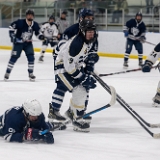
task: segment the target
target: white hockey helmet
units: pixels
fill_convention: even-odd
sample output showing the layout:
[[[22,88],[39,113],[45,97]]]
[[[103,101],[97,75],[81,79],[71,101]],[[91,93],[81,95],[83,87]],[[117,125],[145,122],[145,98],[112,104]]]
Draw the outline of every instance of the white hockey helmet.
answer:
[[[22,105],[26,113],[27,114],[33,116],[38,116],[42,113],[42,109],[41,105],[36,99],[30,100],[27,99]]]

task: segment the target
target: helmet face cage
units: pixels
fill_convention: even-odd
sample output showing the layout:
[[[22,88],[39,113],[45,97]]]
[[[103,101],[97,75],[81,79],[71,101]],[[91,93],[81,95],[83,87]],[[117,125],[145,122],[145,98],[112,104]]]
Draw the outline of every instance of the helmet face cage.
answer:
[[[135,18],[139,23],[142,19],[142,13],[140,12],[138,12],[135,17]],[[140,16],[141,18],[141,20],[137,20],[137,16]]]
[[[35,99],[33,100],[27,100],[22,104],[24,105],[22,105],[27,116],[31,115],[32,116],[39,116],[42,112],[42,108],[39,102]]]
[[[34,11],[32,9],[28,9],[26,12],[26,16],[30,14],[34,16]]]
[[[93,38],[89,40],[86,40],[87,43],[92,43],[96,40],[97,36],[96,29],[96,25],[95,25],[93,20],[88,20],[82,19],[81,21],[80,19],[79,26],[81,32],[84,36],[86,39],[86,32],[89,31],[94,31],[95,33]]]

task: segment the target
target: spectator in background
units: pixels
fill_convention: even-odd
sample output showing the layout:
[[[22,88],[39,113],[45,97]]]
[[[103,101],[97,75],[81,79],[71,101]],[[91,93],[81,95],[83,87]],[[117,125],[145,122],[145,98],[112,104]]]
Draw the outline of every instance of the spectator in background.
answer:
[[[126,14],[128,13],[128,2],[125,0],[116,0],[115,3],[115,5],[112,17],[112,22],[110,23],[119,23],[119,20],[121,16],[122,18],[123,9]]]
[[[147,9],[146,13],[149,14],[150,10],[150,9],[154,4],[153,5],[153,0],[146,0],[146,5]]]
[[[69,21],[66,19],[67,13],[68,12],[64,11],[61,13],[60,19],[59,17],[56,21],[56,23],[58,27],[59,33],[58,38],[60,38],[63,33],[69,26]]]

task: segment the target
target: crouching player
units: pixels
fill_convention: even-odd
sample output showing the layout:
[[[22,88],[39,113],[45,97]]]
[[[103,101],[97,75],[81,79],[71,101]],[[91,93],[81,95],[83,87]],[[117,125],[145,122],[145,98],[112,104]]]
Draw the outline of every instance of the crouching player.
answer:
[[[21,107],[17,106],[12,108],[8,110],[1,116],[0,117],[0,136],[4,136],[5,141],[14,142],[33,141],[37,141],[41,140],[45,142],[45,143],[52,144],[54,143],[54,139],[53,134],[49,131],[56,129],[60,129],[58,130],[64,129],[67,127],[66,126],[59,123],[54,124],[54,123],[45,122],[45,118],[43,112],[42,114],[42,109],[40,103],[35,99],[33,100],[27,100],[23,103]]]

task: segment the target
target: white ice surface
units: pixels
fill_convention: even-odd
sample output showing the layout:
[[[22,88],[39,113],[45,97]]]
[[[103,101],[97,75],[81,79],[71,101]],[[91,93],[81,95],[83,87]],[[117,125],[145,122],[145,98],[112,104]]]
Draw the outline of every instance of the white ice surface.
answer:
[[[65,131],[54,131],[55,144],[50,145],[39,143],[6,143],[2,137],[0,137],[0,160],[78,160],[131,160],[160,160],[160,139],[153,139],[121,105],[117,101],[114,106],[106,109],[93,115],[90,131],[89,133],[85,133],[73,132],[71,123]],[[0,50],[0,114],[3,114],[5,110],[12,107],[21,105],[26,98],[37,98],[43,106],[43,110],[47,119],[48,109],[48,103],[51,102],[52,93],[55,87],[53,71],[53,62],[51,54],[46,54],[44,60],[44,64],[38,63],[39,52],[35,54],[35,68],[36,82],[31,82],[28,80],[27,65],[27,61],[25,55],[23,53],[14,67],[8,82],[4,82],[3,78],[10,55],[10,51]],[[159,71],[153,69],[151,73],[143,73],[140,71],[103,77],[102,79],[109,85],[114,86],[118,94],[141,116],[148,122],[153,123],[160,123],[160,108],[155,108],[151,107],[152,101],[152,97],[155,95],[157,86],[159,81]],[[103,106],[108,103],[110,99],[110,95],[97,83],[97,89],[90,91],[90,99],[88,108],[88,112]],[[122,71],[123,59],[105,58],[101,58],[96,66],[96,70],[100,73],[108,73]],[[67,93],[62,106],[61,111],[62,115],[68,108],[69,102],[71,94]],[[138,68],[138,60],[129,60],[129,69]],[[160,129],[149,129],[155,133],[160,133]]]

